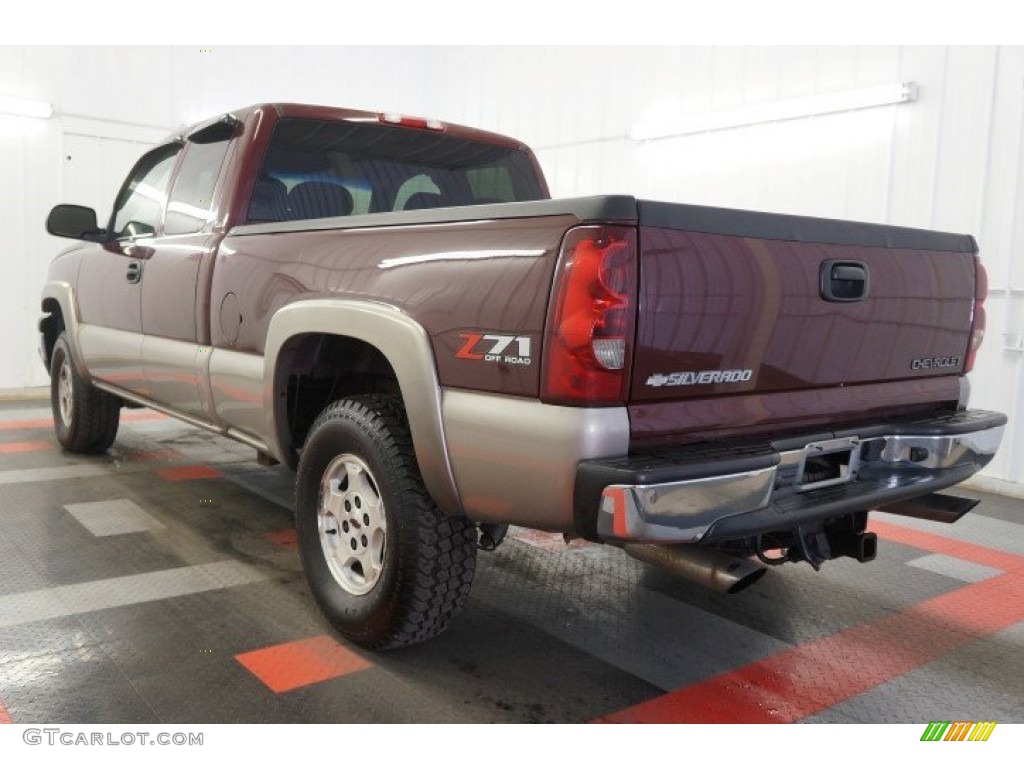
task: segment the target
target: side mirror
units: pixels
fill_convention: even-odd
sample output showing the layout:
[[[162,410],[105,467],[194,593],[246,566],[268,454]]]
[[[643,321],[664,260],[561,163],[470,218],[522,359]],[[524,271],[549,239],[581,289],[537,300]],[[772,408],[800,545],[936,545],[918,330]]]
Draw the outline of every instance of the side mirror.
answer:
[[[106,232],[97,226],[96,214],[94,210],[85,206],[62,204],[54,207],[47,218],[46,229],[49,234],[60,237],[98,242],[103,242],[106,238]]]

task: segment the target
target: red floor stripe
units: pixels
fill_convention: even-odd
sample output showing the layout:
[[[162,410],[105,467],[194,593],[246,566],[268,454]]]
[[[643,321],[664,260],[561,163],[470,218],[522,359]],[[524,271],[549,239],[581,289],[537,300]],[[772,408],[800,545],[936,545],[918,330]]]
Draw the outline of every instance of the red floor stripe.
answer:
[[[179,461],[184,458],[181,453],[171,448],[158,448],[156,449],[141,449],[129,450],[126,454],[126,458],[131,461],[144,462]]]
[[[266,532],[262,535],[277,546],[287,549],[297,549],[297,534],[295,528],[289,528],[280,530]]]
[[[53,422],[51,418],[38,418],[36,419],[24,419],[0,421],[0,430],[36,429],[37,428],[52,428]]]
[[[871,519],[869,529],[877,533],[881,539],[906,545],[912,547],[966,560],[1007,572],[1024,570],[1024,557],[999,550],[913,529],[903,526]]]
[[[0,724],[12,724],[13,720],[4,705],[3,701],[0,699]]]
[[[165,414],[156,411],[144,410],[134,411],[122,412],[121,417],[121,421],[132,422],[144,422],[168,419],[173,418]]]
[[[203,465],[188,465],[182,466],[157,469],[155,473],[162,478],[169,481],[181,481],[203,479],[209,479],[222,477],[222,473],[211,467]]]
[[[38,451],[53,448],[53,443],[42,441],[31,441],[29,442],[20,442],[0,443],[0,454],[5,454],[29,452]]]
[[[236,655],[235,659],[275,693],[281,693],[370,668],[372,664],[326,635],[322,635],[307,639],[283,644]]]
[[[53,427],[53,421],[51,417],[7,420],[0,420],[0,431],[24,429],[49,429]],[[123,412],[121,416],[121,422],[144,422],[171,418],[167,415],[154,411],[143,410]]]
[[[574,539],[567,543],[561,533],[552,533],[530,529],[518,529],[509,535],[513,538],[536,548],[551,552],[562,552],[569,548],[576,549],[592,546],[591,542],[581,539]]]
[[[802,645],[602,718],[603,722],[632,723],[792,723],[856,696],[967,644],[1024,621],[1024,558],[990,549],[885,523],[873,523],[872,528],[886,539],[1007,570],[1005,574],[940,595],[903,610]]]

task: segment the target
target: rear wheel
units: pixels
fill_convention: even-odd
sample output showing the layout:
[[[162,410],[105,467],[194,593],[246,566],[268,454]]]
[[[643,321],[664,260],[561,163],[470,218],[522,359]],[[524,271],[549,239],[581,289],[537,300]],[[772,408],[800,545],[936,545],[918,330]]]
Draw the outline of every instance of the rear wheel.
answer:
[[[73,453],[89,454],[102,453],[113,443],[118,429],[121,404],[120,399],[96,388],[78,374],[71,356],[71,350],[65,333],[61,333],[55,342],[50,364],[51,382],[51,405],[57,439],[64,448]]]
[[[400,399],[387,395],[369,395],[333,402],[314,422],[301,455],[296,482],[296,522],[300,553],[313,596],[325,616],[344,636],[364,646],[377,649],[399,647],[429,639],[443,631],[464,606],[471,587],[476,555],[476,529],[468,519],[447,516],[434,503],[421,480]]]

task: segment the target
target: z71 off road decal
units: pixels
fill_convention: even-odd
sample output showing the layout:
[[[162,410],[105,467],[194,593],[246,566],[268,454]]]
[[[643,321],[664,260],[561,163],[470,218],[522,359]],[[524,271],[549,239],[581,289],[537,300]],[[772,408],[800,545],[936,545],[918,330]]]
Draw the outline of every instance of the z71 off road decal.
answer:
[[[531,336],[524,336],[471,332],[462,332],[457,335],[462,343],[454,355],[459,359],[527,366],[531,365]]]
[[[672,387],[724,383],[739,383],[749,381],[752,377],[753,373],[752,369],[725,370],[686,371],[651,375],[646,381],[646,386],[657,387],[668,386]]]

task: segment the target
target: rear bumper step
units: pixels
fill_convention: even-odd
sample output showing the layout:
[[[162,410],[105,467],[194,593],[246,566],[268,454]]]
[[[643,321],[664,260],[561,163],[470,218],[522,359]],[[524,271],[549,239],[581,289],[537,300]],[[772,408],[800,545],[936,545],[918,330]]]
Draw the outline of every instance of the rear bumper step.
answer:
[[[962,516],[973,509],[978,504],[979,500],[935,493],[878,507],[878,511],[915,518],[950,524],[957,522]]]
[[[871,509],[952,522],[971,508],[971,501],[928,496],[968,478],[987,464],[998,449],[1006,423],[1005,415],[983,411],[960,411],[925,420],[904,421],[809,436],[806,441],[791,438],[771,444],[695,446],[658,454],[582,461],[578,467],[574,498],[576,530],[586,537],[606,542],[715,543],[754,536]]]

